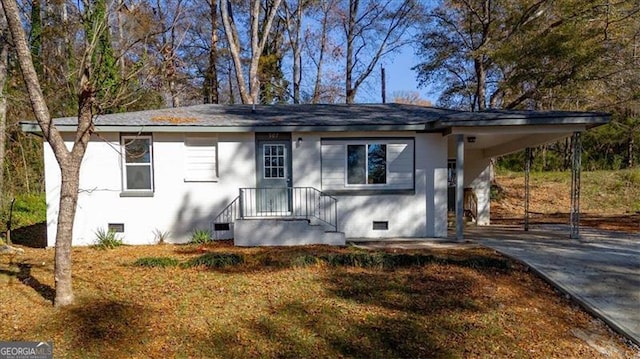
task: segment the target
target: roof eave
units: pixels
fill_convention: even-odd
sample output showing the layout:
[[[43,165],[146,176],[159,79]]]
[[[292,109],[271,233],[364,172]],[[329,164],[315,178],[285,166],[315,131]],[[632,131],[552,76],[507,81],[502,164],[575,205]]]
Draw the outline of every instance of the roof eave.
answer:
[[[585,125],[589,128],[595,127],[609,123],[611,119],[611,115],[607,114],[598,114],[594,115],[557,117],[542,117],[520,118],[501,118],[485,120],[439,120],[425,126],[432,130],[445,130],[454,127],[476,127],[499,126],[526,126],[549,125]]]
[[[187,133],[216,132],[216,133],[247,132],[330,132],[359,131],[363,132],[370,131],[376,132],[381,131],[425,131],[425,125],[421,124],[412,124],[402,125],[386,124],[384,125],[321,125],[311,126],[299,125],[247,126],[200,126],[168,125],[162,126],[154,125],[150,126],[140,125],[94,125],[94,132],[142,132]],[[23,132],[32,133],[41,133],[41,129],[37,123],[21,123],[21,128]],[[77,129],[77,125],[55,125],[60,132],[75,132]]]

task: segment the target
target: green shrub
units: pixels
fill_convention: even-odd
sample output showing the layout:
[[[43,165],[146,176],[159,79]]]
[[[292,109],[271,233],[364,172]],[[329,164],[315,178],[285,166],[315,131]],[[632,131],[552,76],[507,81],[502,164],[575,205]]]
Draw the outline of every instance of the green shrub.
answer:
[[[390,269],[395,268],[415,266],[421,266],[436,261],[435,257],[431,255],[415,254],[396,254],[381,252],[375,252],[371,253],[354,253],[334,254],[323,257],[331,266],[349,266],[367,268],[386,268]]]
[[[213,253],[208,253],[201,256],[192,259],[188,261],[181,264],[181,267],[186,268],[203,266],[211,269],[216,268],[221,268],[241,264],[245,262],[243,256],[237,254]]]
[[[342,253],[340,254],[336,254],[328,255],[326,259],[329,264],[333,266],[347,266],[368,268],[373,267],[384,267],[384,254],[380,253]]]
[[[192,234],[191,243],[196,244],[205,244],[210,242],[211,240],[211,231],[207,230],[196,229]]]
[[[95,248],[104,250],[109,249],[113,249],[123,245],[122,239],[117,237],[117,234],[113,231],[106,231],[102,228],[98,228],[95,233],[96,239],[94,246]]]
[[[322,259],[317,257],[313,255],[301,255],[296,257],[291,261],[291,265],[295,267],[305,267],[315,265],[323,261]]]
[[[483,269],[488,268],[501,270],[505,270],[509,269],[509,262],[503,259],[486,257],[473,257],[465,260],[461,260],[450,258],[441,258],[426,254],[419,254],[375,252],[356,252],[352,253],[342,253],[328,254],[319,256],[307,255],[301,255],[294,258],[290,263],[294,266],[308,266],[323,262],[335,267],[344,266],[348,267],[371,268],[381,268],[390,269],[417,266],[423,266],[432,263],[461,266],[477,269]]]
[[[146,257],[137,259],[134,263],[135,266],[146,267],[161,267],[161,268],[178,266],[179,262],[177,259],[166,257]]]

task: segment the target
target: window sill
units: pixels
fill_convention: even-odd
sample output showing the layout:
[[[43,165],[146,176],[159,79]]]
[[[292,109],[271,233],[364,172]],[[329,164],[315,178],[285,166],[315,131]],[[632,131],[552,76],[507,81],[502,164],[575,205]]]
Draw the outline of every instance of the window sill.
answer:
[[[415,195],[415,189],[375,189],[371,188],[369,189],[357,189],[335,190],[323,190],[324,193],[334,196],[362,196],[385,195]]]
[[[152,191],[124,191],[120,192],[120,197],[154,197],[154,192]]]
[[[218,182],[218,178],[214,178],[216,179],[184,179],[184,183],[216,183]]]

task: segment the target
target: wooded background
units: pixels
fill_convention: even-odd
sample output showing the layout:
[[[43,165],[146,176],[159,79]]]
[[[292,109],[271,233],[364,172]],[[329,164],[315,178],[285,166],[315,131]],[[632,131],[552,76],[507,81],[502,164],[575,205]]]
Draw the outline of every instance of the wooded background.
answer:
[[[640,3],[635,0],[454,0],[439,1],[395,0],[381,1],[349,0],[233,0],[220,2],[213,0],[98,0],[68,1],[18,0],[35,66],[53,117],[77,116],[82,72],[89,68],[97,78],[97,99],[94,113],[100,114],[206,103],[354,103],[360,99],[359,92],[379,93],[379,67],[385,61],[390,67],[401,49],[413,50],[421,61],[414,68],[417,79],[439,99],[433,105],[467,110],[504,109],[601,111],[613,113],[613,123],[588,132],[584,137],[583,165],[586,170],[627,168],[638,165],[640,133]],[[12,197],[43,192],[42,139],[21,132],[17,121],[34,118],[4,18],[0,13],[0,172],[1,204],[4,214]],[[569,168],[569,140],[534,149],[534,170],[561,170]],[[429,104],[417,94],[409,91],[391,94],[389,101]],[[514,154],[499,160],[497,165],[516,170],[523,167],[523,154]]]

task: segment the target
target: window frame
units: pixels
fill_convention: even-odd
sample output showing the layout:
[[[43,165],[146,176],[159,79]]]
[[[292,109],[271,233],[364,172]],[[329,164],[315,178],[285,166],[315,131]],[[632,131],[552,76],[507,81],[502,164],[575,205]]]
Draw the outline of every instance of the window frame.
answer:
[[[264,143],[262,150],[262,158],[261,162],[262,168],[262,172],[263,179],[268,180],[283,180],[287,178],[287,147],[283,144],[275,143]],[[266,147],[270,147],[269,159],[271,160],[275,157],[277,159],[282,158],[283,162],[282,166],[278,164],[275,166],[271,165],[267,166],[265,161],[267,156],[266,151]],[[276,169],[278,177],[267,177],[267,169]],[[282,148],[283,152],[281,155],[276,153],[275,156],[271,151],[274,148]],[[279,170],[282,169],[283,175],[280,177]]]
[[[345,163],[344,168],[345,174],[344,179],[345,183],[344,184],[345,188],[355,189],[362,188],[383,188],[389,185],[388,145],[387,141],[381,140],[376,140],[374,141],[350,141],[344,144]],[[369,145],[385,145],[385,183],[368,183],[369,175]],[[366,158],[365,161],[365,183],[349,183],[349,146],[364,146]]]
[[[121,160],[122,172],[121,170],[122,190],[123,193],[133,193],[146,194],[155,192],[155,187],[153,147],[153,136],[150,134],[122,134],[120,139],[121,145]],[[138,140],[140,139],[149,140],[148,152],[149,150],[149,163],[128,163],[127,160],[126,151],[127,142]],[[150,188],[140,189],[132,189],[128,188],[127,180],[128,170],[128,166],[139,167],[149,167],[150,175]]]

